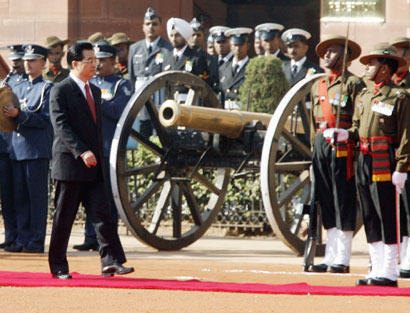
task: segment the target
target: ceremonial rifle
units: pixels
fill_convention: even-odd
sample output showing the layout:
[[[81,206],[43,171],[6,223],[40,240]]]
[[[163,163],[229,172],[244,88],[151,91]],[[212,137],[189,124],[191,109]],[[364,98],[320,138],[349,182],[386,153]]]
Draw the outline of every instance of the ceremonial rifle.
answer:
[[[316,200],[316,181],[315,183],[314,172],[311,178],[311,197],[310,204],[304,208],[304,212],[309,211],[309,222],[308,237],[305,244],[303,270],[308,271],[309,266],[313,265],[313,261],[316,253],[316,248],[318,236],[317,234],[318,222],[318,210]],[[341,79],[341,83],[336,116],[336,123],[335,128],[337,129],[339,127],[340,117],[340,109],[342,102],[343,98],[342,97],[345,80],[346,67],[347,63],[348,47],[348,42],[350,22],[347,26],[347,31],[343,55],[342,70]],[[333,150],[337,144],[337,139],[338,133],[334,131],[332,140]]]

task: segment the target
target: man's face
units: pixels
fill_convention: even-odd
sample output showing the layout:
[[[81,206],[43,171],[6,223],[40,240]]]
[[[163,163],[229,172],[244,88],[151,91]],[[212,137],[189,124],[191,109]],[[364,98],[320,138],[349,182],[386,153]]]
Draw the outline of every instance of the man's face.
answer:
[[[225,40],[221,41],[222,40],[215,41],[214,46],[215,46],[215,50],[218,55],[222,57],[225,57],[231,50],[231,45],[229,39],[226,38]]]
[[[308,50],[308,45],[299,40],[295,42],[288,45],[287,47],[287,51],[291,59],[292,59],[297,62],[305,56]]]
[[[15,73],[20,74],[24,73],[24,61],[21,59],[16,59],[18,60],[13,60],[11,61],[12,67],[15,72]]]
[[[62,59],[64,55],[63,46],[59,45],[57,45],[57,46],[49,48],[48,61],[49,59],[50,64],[56,65],[60,64]]]
[[[94,51],[92,50],[83,50],[82,52],[83,56],[83,60],[81,61],[73,61],[73,66],[76,71],[77,71],[78,75],[83,81],[87,81],[94,76],[94,74],[96,69],[97,59],[95,58]]]
[[[375,58],[369,60],[365,67],[365,75],[369,80],[374,81],[376,80],[379,70],[379,69],[381,65],[377,58]]]
[[[207,46],[207,53],[212,56],[217,56],[215,49],[214,43],[208,43]]]
[[[26,74],[28,74],[31,78],[35,78],[42,74],[42,71],[45,65],[45,60],[42,58],[38,58],[40,59],[26,60],[24,62],[24,66]]]
[[[323,58],[324,60],[324,66],[332,70],[333,69],[338,69],[342,67],[343,61],[343,47],[339,45],[332,45],[327,48]]]
[[[149,41],[153,41],[160,35],[162,28],[161,22],[159,18],[155,18],[151,20],[144,20],[143,27],[143,31],[145,35],[145,36]]]
[[[95,73],[97,76],[104,77],[108,76],[114,73],[115,71],[115,58],[113,57],[109,57],[107,58],[99,58],[98,57],[96,66],[97,65]]]
[[[120,45],[116,45],[116,47],[119,51],[117,57],[117,62],[124,65],[127,64],[128,60],[128,44],[118,44]]]
[[[249,41],[245,43],[241,44],[233,44],[232,47],[232,51],[236,60],[239,61],[245,58],[247,55],[250,45]]]
[[[189,40],[189,45],[193,50],[197,50],[203,46],[203,44],[205,37],[203,29],[198,31],[194,31],[192,36]]]
[[[263,48],[262,41],[260,39],[256,38],[255,37],[254,44],[254,48],[256,55],[264,55],[265,52]]]
[[[262,45],[265,52],[269,54],[273,54],[278,50],[280,45],[280,41],[278,37],[276,37],[270,40],[262,40]]]
[[[407,64],[402,67],[398,69],[398,72],[402,72],[407,71],[409,70],[410,62],[410,49],[408,48],[399,47],[397,48],[398,56],[399,56],[403,58],[407,61]]]
[[[186,41],[184,37],[182,37],[175,29],[171,31],[170,37],[170,41],[174,48],[178,49],[178,50],[182,48],[186,45]]]

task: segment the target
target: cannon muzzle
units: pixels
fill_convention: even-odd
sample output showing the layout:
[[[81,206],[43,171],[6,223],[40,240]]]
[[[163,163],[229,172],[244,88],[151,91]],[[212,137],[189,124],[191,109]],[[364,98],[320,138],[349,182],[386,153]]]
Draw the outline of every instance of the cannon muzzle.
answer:
[[[170,127],[183,126],[185,127],[212,133],[217,133],[229,138],[239,138],[246,125],[254,121],[258,121],[264,125],[267,129],[272,115],[263,113],[246,112],[234,110],[230,111],[222,109],[194,106],[188,106],[179,104],[173,100],[166,100],[161,106],[159,113],[159,119],[161,124],[165,127]]]

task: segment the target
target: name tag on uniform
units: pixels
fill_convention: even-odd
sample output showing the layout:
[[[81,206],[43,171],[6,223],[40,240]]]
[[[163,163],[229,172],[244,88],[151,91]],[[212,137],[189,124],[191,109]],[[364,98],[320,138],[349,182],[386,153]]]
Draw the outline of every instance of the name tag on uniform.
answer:
[[[164,70],[169,70],[171,66],[170,64],[169,64],[165,66]]]
[[[374,101],[372,107],[371,107],[374,112],[382,114],[382,115],[391,116],[394,109],[394,105],[386,103],[379,101]]]
[[[220,80],[221,83],[225,81],[225,76],[223,76]]]
[[[137,63],[141,63],[143,59],[143,55],[139,54],[135,54],[134,57],[134,62]]]

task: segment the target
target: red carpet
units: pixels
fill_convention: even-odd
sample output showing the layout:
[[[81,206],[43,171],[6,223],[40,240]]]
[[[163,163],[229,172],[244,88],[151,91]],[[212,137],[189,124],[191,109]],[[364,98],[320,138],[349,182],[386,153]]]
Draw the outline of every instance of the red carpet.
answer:
[[[344,296],[349,295],[372,296],[410,296],[410,288],[376,287],[356,287],[314,286],[304,283],[278,285],[249,283],[232,283],[204,282],[195,280],[185,281],[171,280],[143,279],[120,277],[103,278],[98,275],[84,275],[76,273],[72,273],[74,279],[66,280],[53,279],[50,274],[46,273],[12,272],[0,271],[0,286],[31,287],[84,287],[107,288],[142,289],[180,290],[191,291],[231,292],[240,293],[282,294],[305,295],[340,295]]]

